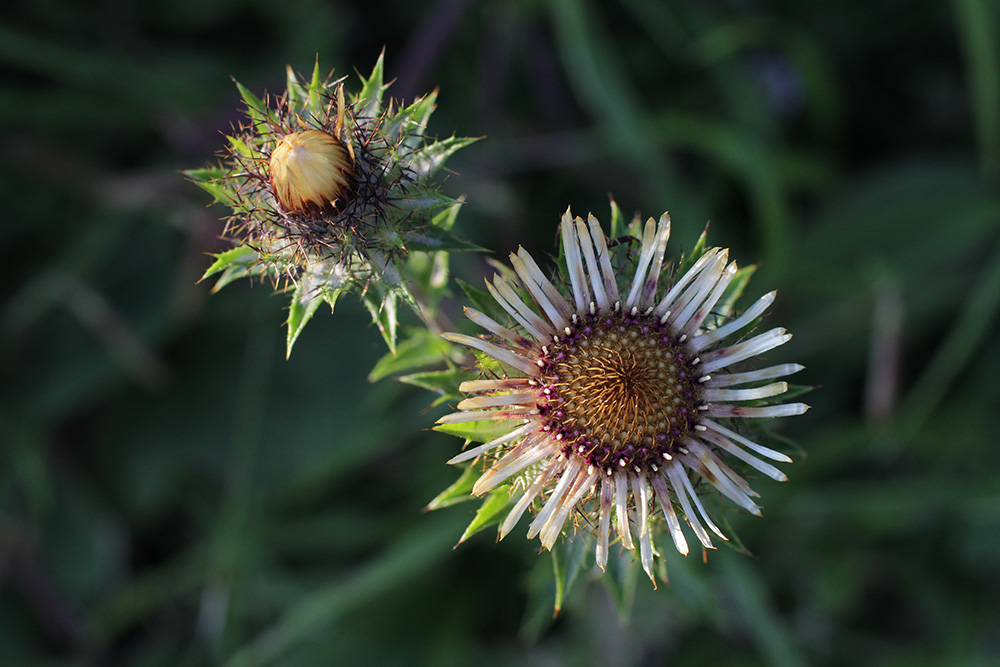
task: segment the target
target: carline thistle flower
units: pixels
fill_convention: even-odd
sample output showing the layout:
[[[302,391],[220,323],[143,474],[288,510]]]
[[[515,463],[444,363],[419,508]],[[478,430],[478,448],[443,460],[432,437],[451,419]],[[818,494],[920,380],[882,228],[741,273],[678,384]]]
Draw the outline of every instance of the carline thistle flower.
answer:
[[[304,82],[288,67],[286,92],[278,98],[259,98],[238,83],[249,120],[236,129],[221,165],[186,172],[195,182],[232,209],[224,234],[237,244],[233,250],[218,255],[204,277],[220,274],[216,289],[245,276],[264,276],[290,287],[293,294],[289,314],[288,350],[321,302],[334,306],[340,295],[351,290],[360,294],[391,349],[396,337],[396,304],[399,299],[418,309],[411,287],[407,258],[412,251],[433,252],[476,248],[450,234],[459,202],[441,193],[433,178],[451,154],[474,140],[454,137],[438,141],[425,136],[426,125],[436,105],[436,91],[405,105],[382,101],[388,84],[383,83],[383,59],[381,55],[369,78],[361,77],[361,89],[353,95],[345,94],[345,79],[322,78],[317,63],[310,80]]]
[[[632,550],[637,540],[642,566],[653,581],[654,534],[664,521],[677,551],[686,555],[690,549],[681,524],[686,521],[703,547],[713,548],[710,533],[727,540],[708,514],[700,496],[708,486],[749,512],[760,515],[756,494],[730,463],[737,460],[778,481],[786,476],[762,457],[787,464],[791,459],[738,433],[740,420],[798,415],[809,409],[804,403],[760,404],[787,391],[787,382],[774,380],[802,370],[799,364],[781,364],[757,370],[737,370],[738,364],[784,344],[792,336],[780,327],[738,340],[772,303],[776,293],[768,293],[734,319],[719,312],[738,271],[725,249],[709,248],[660,295],[660,281],[671,222],[666,214],[645,224],[634,275],[628,283],[618,281],[602,227],[592,215],[587,222],[566,212],[562,218],[561,236],[569,283],[564,291],[553,284],[523,247],[509,259],[528,299],[520,297],[517,280],[497,276],[486,286],[494,299],[517,324],[512,329],[469,307],[466,316],[491,334],[490,339],[449,333],[445,337],[489,356],[492,377],[461,383],[461,392],[476,395],[458,403],[458,412],[440,418],[441,425],[488,420],[515,424],[507,433],[450,459],[452,465],[485,456],[491,463],[472,489],[480,497],[512,479],[511,488],[524,489],[498,529],[502,540],[530,507],[536,510],[526,535],[551,550],[572,516],[574,526],[585,525],[596,532],[596,564],[605,569],[613,531],[622,548]]]

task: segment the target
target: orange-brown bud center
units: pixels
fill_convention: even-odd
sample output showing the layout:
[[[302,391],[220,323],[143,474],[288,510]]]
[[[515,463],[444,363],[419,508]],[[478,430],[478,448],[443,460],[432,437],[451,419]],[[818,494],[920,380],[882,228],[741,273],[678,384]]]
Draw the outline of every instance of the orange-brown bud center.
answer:
[[[339,140],[327,133],[319,130],[306,130],[285,135],[272,152],[270,163],[271,181],[275,195],[285,211],[298,213],[322,211],[346,196],[353,171],[353,164],[346,148]]]

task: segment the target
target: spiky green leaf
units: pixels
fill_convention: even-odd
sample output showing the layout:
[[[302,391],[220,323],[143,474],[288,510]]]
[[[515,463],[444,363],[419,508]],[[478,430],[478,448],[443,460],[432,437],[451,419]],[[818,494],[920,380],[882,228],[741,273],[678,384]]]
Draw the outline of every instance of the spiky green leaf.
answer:
[[[437,496],[427,505],[425,509],[431,511],[440,509],[471,500],[475,498],[471,493],[476,480],[477,480],[481,473],[470,466],[464,469],[461,476],[451,485]]]
[[[213,286],[211,291],[214,293],[219,291],[231,283],[246,277],[263,275],[268,270],[264,264],[254,263],[244,266],[232,266],[223,271]]]
[[[411,224],[414,220],[430,220],[444,207],[453,206],[457,201],[434,188],[411,183],[402,196],[395,201],[392,209],[387,210],[387,218],[394,212],[398,220],[404,220]]]
[[[481,421],[450,424],[438,424],[433,427],[434,430],[446,433],[469,440],[482,443],[488,442],[508,433],[522,424],[508,421],[497,421],[485,420]]]
[[[558,615],[561,610],[564,601],[578,577],[587,556],[588,551],[584,539],[575,539],[561,542],[555,545],[551,551],[554,578],[556,586],[554,602],[554,614]]]
[[[218,273],[234,267],[246,267],[256,262],[259,258],[259,254],[254,250],[248,246],[243,245],[224,252],[212,255],[216,259],[199,280],[204,280]]]
[[[406,157],[417,178],[427,178],[433,175],[444,166],[445,161],[458,150],[475,142],[479,138],[453,137],[444,140],[429,144],[415,151]]]
[[[294,107],[300,107],[305,105],[308,95],[306,90],[300,82],[297,76],[291,66],[286,66],[286,94],[289,104]]]
[[[308,95],[307,109],[314,118],[320,118],[323,113],[323,94],[325,90],[321,76],[319,66],[319,61],[317,56],[314,66],[310,82],[307,89]]]
[[[375,291],[383,295],[379,299],[371,292],[364,295],[363,301],[371,316],[374,323],[383,337],[391,353],[396,355],[396,342],[398,323],[398,309],[397,304],[398,296],[396,291],[385,291],[380,288]]]
[[[460,198],[447,209],[436,214],[432,219],[432,223],[435,227],[446,230],[451,230],[454,226],[458,212],[464,202],[464,198]]]
[[[228,173],[222,166],[210,166],[204,168],[192,169],[183,171],[184,175],[196,183],[213,181],[227,177]]]
[[[679,265],[677,276],[683,276],[706,251],[707,235],[708,227],[706,226],[691,251],[685,255]]]
[[[503,485],[490,492],[477,512],[476,515],[459,540],[459,545],[477,533],[490,526],[500,522],[502,514],[511,502],[508,485]]]
[[[230,187],[223,185],[218,182],[205,180],[195,180],[194,183],[214,197],[214,203],[221,203],[235,209],[243,210],[235,193]]]
[[[612,239],[618,237],[624,234],[625,226],[624,219],[620,208],[615,200],[612,197],[610,201],[611,214],[609,230],[610,236]]]
[[[435,401],[435,405],[445,400],[456,400],[462,397],[458,387],[468,374],[456,368],[440,371],[429,371],[414,373],[397,377],[399,381],[438,393],[440,397]]]
[[[260,98],[255,95],[238,81],[234,81],[242,98],[248,107],[251,120],[255,126],[265,119],[277,122],[277,118],[272,110],[268,109],[266,103]]]
[[[454,348],[452,344],[428,329],[416,329],[391,352],[382,357],[376,364],[367,378],[371,383],[392,375],[403,374],[421,368],[440,365],[443,360],[451,356]]]
[[[260,157],[260,153],[254,148],[250,146],[237,136],[227,136],[227,139],[233,152],[249,159],[256,159]]]
[[[410,125],[408,129],[411,138],[407,139],[407,146],[416,147],[424,135],[430,117],[435,109],[438,93],[436,90],[418,99],[409,107]]]
[[[474,286],[456,277],[455,281],[467,299],[475,309],[479,310],[499,323],[504,324],[508,322],[509,316],[492,296],[485,290]]]
[[[306,292],[301,282],[296,288],[289,309],[289,313],[287,321],[286,358],[290,356],[294,345],[305,326],[312,317],[320,304],[325,301],[331,304],[331,310],[337,297],[333,297],[333,304],[321,294]]]
[[[460,238],[440,227],[427,226],[422,228],[408,230],[403,233],[406,249],[411,250],[428,252],[445,251],[474,252],[487,252],[484,248]]]
[[[722,317],[728,317],[732,312],[737,302],[738,302],[750,280],[757,269],[757,265],[751,265],[739,269],[720,299],[717,311]]]
[[[378,117],[382,108],[382,97],[386,87],[383,82],[384,56],[384,50],[380,55],[369,77],[360,77],[364,85],[355,98],[355,103],[361,107],[357,112],[359,115],[374,118]]]

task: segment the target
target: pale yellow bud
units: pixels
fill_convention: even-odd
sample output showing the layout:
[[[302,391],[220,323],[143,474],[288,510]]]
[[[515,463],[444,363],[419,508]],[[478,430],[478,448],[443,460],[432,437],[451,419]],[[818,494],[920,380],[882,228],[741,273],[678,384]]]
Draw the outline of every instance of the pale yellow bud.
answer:
[[[285,135],[272,152],[270,163],[271,180],[275,195],[286,211],[300,213],[308,211],[320,211],[335,203],[347,194],[353,170],[353,162],[346,148],[339,140],[327,133],[319,130],[306,130]]]

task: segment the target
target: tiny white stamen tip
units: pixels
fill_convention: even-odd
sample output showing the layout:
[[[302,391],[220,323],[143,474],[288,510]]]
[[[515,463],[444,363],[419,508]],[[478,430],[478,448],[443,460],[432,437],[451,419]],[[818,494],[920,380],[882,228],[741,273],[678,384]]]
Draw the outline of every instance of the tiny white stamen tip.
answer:
[[[578,315],[575,313],[573,313],[571,317],[573,324],[576,324],[578,321]]]
[[[687,334],[683,334],[679,337],[678,341],[679,343],[683,343],[688,337]]]
[[[595,315],[596,313],[596,306],[595,302],[591,301],[589,305],[589,311],[591,315]]]
[[[563,435],[562,433],[558,433],[557,435],[556,433],[555,439],[560,441],[563,439]]]
[[[665,452],[661,455],[666,461],[670,461],[673,460],[673,456],[670,454]]]
[[[551,389],[547,387],[543,390],[543,393],[547,395],[551,395]]]
[[[614,305],[614,311],[617,312],[620,310],[621,303],[620,301],[616,301]]]
[[[624,468],[626,465],[626,461],[623,459],[619,461],[620,467]]]
[[[638,313],[638,308],[634,306],[633,306],[631,310],[631,314],[632,316],[636,316]]]
[[[701,361],[700,357],[696,357],[696,358],[692,360],[691,364],[693,365],[697,365]]]
[[[588,475],[593,475],[594,471],[594,467],[591,465],[589,465],[588,468]]]
[[[640,468],[637,466],[633,466],[634,469],[637,474],[641,472]]]
[[[683,447],[679,447],[678,450],[681,454],[686,455],[690,452],[689,451],[687,448]]]
[[[667,311],[660,319],[660,323],[661,325],[666,324],[667,321],[670,315],[670,311]]]
[[[651,306],[644,311],[644,315],[648,315],[651,314],[654,309],[652,306]]]
[[[566,327],[564,328],[564,332],[567,336],[571,335],[572,331],[570,327]]]
[[[707,427],[701,424],[697,424],[693,427],[698,431],[707,431]]]
[[[536,361],[536,365],[540,367],[540,368],[544,367],[544,361],[540,359]]]
[[[610,468],[606,470],[606,475],[608,476],[612,476],[613,474],[612,468],[611,470]]]
[[[698,383],[702,383],[706,382],[710,380],[712,376],[707,374],[699,378]]]
[[[655,464],[651,464],[651,467],[654,472],[658,472],[658,468]]]
[[[702,411],[706,411],[710,408],[709,407],[708,405],[700,405],[698,408],[698,410]]]
[[[561,341],[559,341],[559,337],[556,335],[552,335],[553,343],[557,344]]]
[[[538,383],[534,380],[528,380],[528,385],[532,387],[534,387],[538,385]]]
[[[544,345],[541,348],[543,354],[548,354],[549,352],[548,346]]]
[[[560,454],[557,458],[557,462],[561,462],[565,460],[565,455],[561,453]]]

